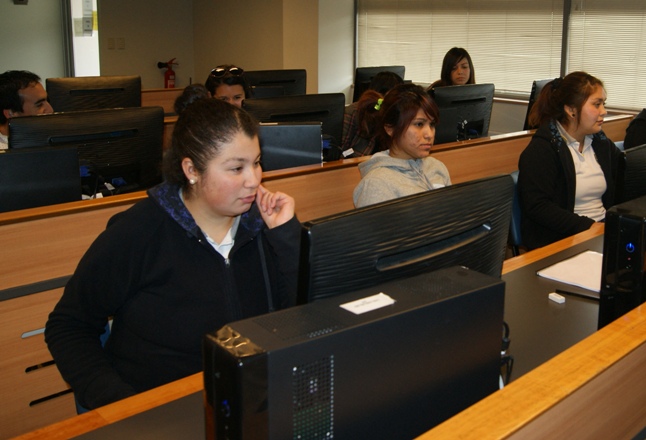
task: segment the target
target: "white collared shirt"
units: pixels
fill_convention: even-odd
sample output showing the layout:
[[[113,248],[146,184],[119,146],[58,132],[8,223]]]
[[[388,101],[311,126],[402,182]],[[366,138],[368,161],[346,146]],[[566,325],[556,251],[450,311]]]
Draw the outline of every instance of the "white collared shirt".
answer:
[[[590,218],[596,221],[604,220],[606,211],[601,198],[607,189],[607,185],[604,174],[597,160],[592,145],[592,135],[587,135],[584,140],[583,152],[579,152],[580,143],[567,133],[560,123],[556,122],[560,133],[566,142],[572,157],[574,165],[576,180],[574,213],[583,216]]]
[[[205,234],[207,240],[217,252],[221,254],[226,260],[234,244],[234,238],[238,228],[240,220],[240,216],[236,216],[231,227],[226,234],[221,243],[216,243],[212,238]]]
[[[230,252],[234,244],[234,238],[236,234],[240,221],[240,216],[236,216],[230,228],[225,235],[221,243],[216,242],[207,234],[203,232],[209,244],[219,253],[226,259],[227,259]],[[183,192],[180,187],[179,192],[180,199],[184,202]]]

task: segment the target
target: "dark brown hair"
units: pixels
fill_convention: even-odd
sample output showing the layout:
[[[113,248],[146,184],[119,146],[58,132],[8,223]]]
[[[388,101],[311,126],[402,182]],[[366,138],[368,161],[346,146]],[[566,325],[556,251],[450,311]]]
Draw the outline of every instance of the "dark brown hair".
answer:
[[[373,78],[369,87],[361,96],[356,105],[356,115],[358,134],[361,138],[369,139],[375,136],[380,117],[380,109],[379,99],[383,100],[385,94],[393,88],[404,83],[403,79],[398,75],[392,72],[387,71],[383,71],[376,74]],[[377,152],[388,148],[376,143],[371,153]]]
[[[389,92],[385,96],[379,110],[380,117],[378,127],[378,142],[383,146],[391,147],[394,139],[399,139],[408,128],[410,124],[420,109],[429,117],[435,126],[439,121],[439,110],[435,102],[421,86],[414,84],[403,84],[394,88]],[[387,127],[392,128],[392,135],[388,135],[385,129]]]
[[[23,70],[12,70],[0,74],[0,124],[4,124],[8,121],[2,110],[10,110],[17,113],[23,111],[24,99],[20,96],[19,91],[32,85],[40,82],[40,77],[32,72]]]
[[[179,115],[189,106],[194,102],[199,99],[206,98],[210,98],[211,96],[209,92],[204,85],[200,84],[191,84],[193,85],[186,86],[183,91],[182,94],[177,97],[174,103],[174,110],[177,115]]]
[[[452,85],[451,74],[453,69],[462,59],[466,59],[468,62],[470,70],[470,76],[466,84],[475,84],[475,71],[472,60],[465,48],[453,47],[445,54],[442,65],[441,72],[441,79],[436,86],[448,86]]]
[[[369,138],[375,135],[380,116],[379,107],[378,103],[381,98],[383,101],[383,95],[376,90],[368,89],[361,96],[361,97],[357,103],[356,115],[358,123],[358,131],[360,136],[364,138]]]
[[[188,182],[182,167],[182,161],[186,158],[191,159],[197,172],[202,174],[206,171],[209,161],[218,155],[223,144],[231,141],[237,133],[242,132],[250,138],[258,136],[258,123],[245,111],[233,105],[220,100],[209,98],[197,100],[185,108],[179,117],[173,131],[171,147],[165,154],[163,163],[164,177],[167,182],[181,186],[186,197],[190,197],[191,186]]]
[[[603,82],[599,79],[585,72],[577,71],[569,74],[562,78],[557,78],[545,85],[531,109],[528,121],[530,126],[537,127],[544,124],[550,120],[557,120],[566,127],[569,123],[569,118],[563,106],[567,106],[577,109],[576,115],[578,123],[580,119],[581,109],[587,100],[595,91],[599,87],[604,87]]]

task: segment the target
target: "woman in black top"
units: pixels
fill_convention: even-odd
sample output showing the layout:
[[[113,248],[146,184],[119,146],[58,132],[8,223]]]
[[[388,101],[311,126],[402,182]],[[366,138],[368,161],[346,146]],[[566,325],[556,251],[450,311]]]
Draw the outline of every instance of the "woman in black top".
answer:
[[[573,72],[563,78],[555,79],[544,87],[530,113],[530,124],[539,127],[519,159],[518,193],[521,210],[521,232],[524,245],[531,249],[544,246],[563,238],[588,229],[596,221],[604,221],[605,210],[614,204],[616,166],[621,153],[602,130],[603,119],[607,113],[605,108],[606,92],[600,80],[584,72]]]
[[[282,193],[271,193],[261,185],[260,152],[256,122],[244,111],[223,101],[208,98],[197,100],[181,112],[174,130],[171,148],[164,157],[164,182],[148,191],[148,198],[110,219],[107,229],[97,238],[81,260],[46,325],[45,339],[63,378],[70,384],[80,404],[89,410],[200,371],[202,367],[201,342],[204,335],[232,321],[293,305],[295,301],[301,227],[294,214],[294,199]],[[110,317],[112,321],[111,333],[104,348],[99,339]]]

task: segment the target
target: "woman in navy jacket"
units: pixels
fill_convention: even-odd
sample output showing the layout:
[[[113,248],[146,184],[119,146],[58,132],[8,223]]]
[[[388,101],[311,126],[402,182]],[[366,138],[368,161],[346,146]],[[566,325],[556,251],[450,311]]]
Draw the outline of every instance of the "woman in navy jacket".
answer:
[[[573,72],[561,79],[556,79],[545,86],[531,111],[530,122],[540,127],[520,157],[518,187],[521,210],[521,232],[524,245],[531,249],[543,246],[587,229],[596,221],[604,221],[606,209],[613,205],[615,190],[615,172],[620,153],[614,144],[602,131],[603,119],[607,113],[605,109],[606,92],[600,80],[584,72]]]
[[[92,409],[200,371],[202,367],[201,344],[204,335],[230,322],[294,304],[300,243],[300,224],[294,214],[294,200],[281,192],[271,193],[262,186],[257,124],[246,112],[223,101],[208,98],[195,101],[179,116],[173,135],[172,146],[164,158],[165,182],[148,191],[148,197],[123,213],[115,215],[81,260],[46,325],[46,342],[63,377],[71,386],[80,405]],[[98,339],[110,317],[113,321],[110,335],[104,348]]]

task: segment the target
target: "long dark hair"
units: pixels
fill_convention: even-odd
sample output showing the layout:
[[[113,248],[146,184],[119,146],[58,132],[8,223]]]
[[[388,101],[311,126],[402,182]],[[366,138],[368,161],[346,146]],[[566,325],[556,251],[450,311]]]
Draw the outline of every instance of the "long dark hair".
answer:
[[[206,171],[209,161],[218,155],[223,144],[231,141],[237,133],[242,132],[250,138],[258,136],[258,122],[248,113],[235,106],[220,100],[209,98],[202,98],[196,100],[185,108],[180,114],[173,131],[171,147],[165,154],[163,162],[164,179],[169,183],[179,185],[188,199],[191,195],[191,187],[184,173],[181,162],[186,158],[190,158],[198,173],[202,174]]]
[[[451,74],[453,69],[462,59],[466,59],[468,62],[470,70],[470,77],[466,84],[475,84],[475,71],[472,60],[466,49],[457,47],[453,47],[445,54],[442,65],[441,74],[441,80],[439,86],[448,86],[452,85]]]
[[[543,88],[536,101],[532,107],[528,119],[529,126],[537,127],[544,124],[550,120],[557,120],[563,125],[567,127],[569,123],[569,118],[564,108],[566,105],[577,110],[576,114],[577,122],[580,121],[581,110],[586,101],[595,91],[599,87],[604,87],[603,81],[583,71],[577,71],[569,74],[562,78],[557,78],[546,84]]]

